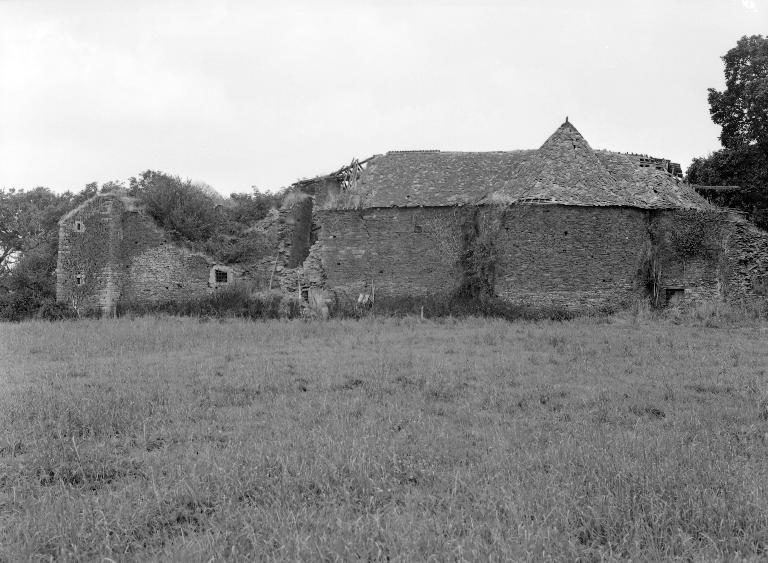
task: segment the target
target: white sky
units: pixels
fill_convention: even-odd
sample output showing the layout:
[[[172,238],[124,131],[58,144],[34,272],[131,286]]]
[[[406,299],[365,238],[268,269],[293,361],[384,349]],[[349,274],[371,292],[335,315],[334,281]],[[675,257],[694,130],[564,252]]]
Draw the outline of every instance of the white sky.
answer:
[[[706,88],[723,86],[722,56],[743,35],[768,33],[768,0],[483,0],[286,2],[206,1],[60,1],[0,0],[0,187],[32,188],[41,184],[56,191],[79,190],[90,181],[123,180],[149,168],[209,183],[223,194],[284,187],[299,178],[330,172],[353,159],[397,149],[494,150],[537,148],[568,115],[593,148],[645,153],[689,164],[692,157],[717,149],[719,128],[710,122]]]

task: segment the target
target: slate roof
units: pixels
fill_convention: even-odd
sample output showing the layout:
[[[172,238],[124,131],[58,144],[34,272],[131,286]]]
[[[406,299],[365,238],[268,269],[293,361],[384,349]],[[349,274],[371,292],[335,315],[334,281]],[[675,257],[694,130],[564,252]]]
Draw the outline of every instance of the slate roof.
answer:
[[[397,151],[375,156],[368,160],[357,180],[334,196],[325,200],[321,208],[330,209],[436,206],[530,202],[585,206],[623,206],[643,208],[710,208],[710,204],[689,186],[666,171],[640,166],[636,155],[593,150],[573,125],[566,120],[538,150],[483,152]]]

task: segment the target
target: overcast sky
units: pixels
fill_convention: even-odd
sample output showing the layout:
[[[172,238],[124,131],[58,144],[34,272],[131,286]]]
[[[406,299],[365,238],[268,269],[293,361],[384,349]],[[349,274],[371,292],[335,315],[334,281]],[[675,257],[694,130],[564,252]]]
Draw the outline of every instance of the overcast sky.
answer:
[[[568,115],[593,148],[645,153],[689,164],[691,158],[718,148],[718,129],[709,119],[706,88],[723,86],[722,56],[743,35],[768,33],[768,0],[625,0],[421,1],[251,2],[230,0],[47,2],[0,0],[0,187],[32,188],[41,184],[57,191],[78,190],[90,181],[124,180],[149,168],[208,183],[222,193],[281,188],[300,178],[330,172],[353,159],[397,149],[504,150],[538,147]]]

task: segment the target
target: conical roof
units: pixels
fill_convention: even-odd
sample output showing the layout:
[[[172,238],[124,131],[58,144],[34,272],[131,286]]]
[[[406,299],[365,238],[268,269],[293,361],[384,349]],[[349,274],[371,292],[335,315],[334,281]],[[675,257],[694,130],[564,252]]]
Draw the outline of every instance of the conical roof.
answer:
[[[567,120],[553,133],[530,159],[522,165],[517,175],[506,182],[502,189],[492,193],[487,199],[506,202],[521,201],[535,201],[577,205],[621,205],[618,185],[579,131]]]

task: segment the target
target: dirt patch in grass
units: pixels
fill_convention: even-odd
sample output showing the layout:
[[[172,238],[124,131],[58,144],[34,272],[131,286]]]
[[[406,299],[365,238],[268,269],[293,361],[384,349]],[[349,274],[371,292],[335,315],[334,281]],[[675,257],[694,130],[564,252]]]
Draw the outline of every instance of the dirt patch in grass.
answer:
[[[641,417],[647,417],[653,419],[662,419],[666,417],[666,413],[661,409],[657,407],[648,405],[632,405],[629,407],[629,411],[636,416]]]

